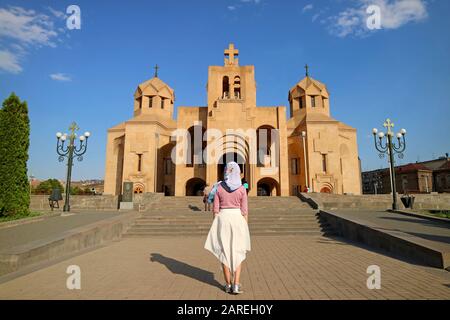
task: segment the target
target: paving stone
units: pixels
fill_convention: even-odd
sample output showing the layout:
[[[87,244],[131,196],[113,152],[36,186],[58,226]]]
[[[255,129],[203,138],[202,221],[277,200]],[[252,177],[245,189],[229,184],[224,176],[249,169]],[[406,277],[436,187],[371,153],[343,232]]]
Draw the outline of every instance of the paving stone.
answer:
[[[66,260],[0,284],[0,299],[199,299],[239,300],[244,299],[450,299],[450,272],[416,265],[373,252],[362,246],[336,238],[304,236],[252,236],[252,250],[244,264],[241,280],[245,293],[239,296],[226,295],[222,290],[223,275],[219,264],[215,257],[202,248],[206,237],[173,238],[169,237],[159,237],[138,239],[132,238],[116,242],[108,246]],[[81,269],[81,290],[67,290],[66,285],[66,270],[69,265],[78,265]],[[366,286],[367,277],[366,270],[371,263],[381,267],[381,290],[369,290]],[[156,259],[151,260],[152,253]]]

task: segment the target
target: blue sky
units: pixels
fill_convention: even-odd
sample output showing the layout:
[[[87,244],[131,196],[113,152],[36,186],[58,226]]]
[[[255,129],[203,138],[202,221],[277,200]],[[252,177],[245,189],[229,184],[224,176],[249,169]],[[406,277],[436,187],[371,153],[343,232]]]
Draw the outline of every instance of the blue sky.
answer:
[[[400,163],[427,160],[450,152],[449,126],[450,114],[450,36],[450,1],[392,0],[317,0],[297,1],[263,0],[133,1],[10,1],[0,0],[0,97],[2,101],[13,91],[28,103],[31,122],[31,139],[29,172],[41,179],[52,177],[64,178],[66,166],[58,162],[55,148],[57,131],[65,131],[74,119],[83,131],[90,130],[92,134],[84,161],[75,165],[74,179],[104,178],[106,129],[132,117],[133,94],[138,84],[152,77],[154,64],[159,64],[159,76],[175,90],[177,106],[204,106],[206,101],[207,66],[223,64],[223,51],[232,41],[240,51],[240,65],[256,65],[257,105],[287,105],[288,90],[304,77],[304,63],[310,64],[310,75],[328,86],[332,116],[358,129],[359,151],[363,170],[386,167],[386,159],[380,160],[374,149],[371,131],[374,126],[380,128],[387,117],[393,119],[397,129],[404,127],[408,130],[405,157]],[[367,30],[365,9],[371,4],[377,4],[381,9],[381,30]],[[65,9],[73,3],[81,8],[81,30],[69,30],[66,25]]]

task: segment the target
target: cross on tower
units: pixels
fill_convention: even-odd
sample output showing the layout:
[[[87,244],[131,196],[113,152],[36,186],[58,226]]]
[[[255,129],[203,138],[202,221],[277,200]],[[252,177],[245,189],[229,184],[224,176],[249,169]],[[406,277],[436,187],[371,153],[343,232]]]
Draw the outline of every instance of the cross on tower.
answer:
[[[307,78],[309,75],[309,67],[306,63],[305,66],[305,72]]]
[[[239,55],[239,50],[235,49],[233,43],[229,43],[229,48],[224,51],[225,58],[225,65],[229,64],[230,65],[237,65],[238,63],[238,59],[234,57]]]
[[[384,122],[383,126],[386,128],[387,128],[388,132],[388,134],[392,134],[392,132],[391,128],[395,127],[394,126],[394,122],[393,124],[389,118]]]
[[[158,70],[159,68],[157,64],[156,64],[154,68],[155,70],[154,77],[157,78],[158,76]]]
[[[71,133],[70,132],[70,137],[75,137],[75,132],[79,130],[79,128],[77,124],[75,123],[77,122],[72,122],[71,126],[70,124],[69,130]]]

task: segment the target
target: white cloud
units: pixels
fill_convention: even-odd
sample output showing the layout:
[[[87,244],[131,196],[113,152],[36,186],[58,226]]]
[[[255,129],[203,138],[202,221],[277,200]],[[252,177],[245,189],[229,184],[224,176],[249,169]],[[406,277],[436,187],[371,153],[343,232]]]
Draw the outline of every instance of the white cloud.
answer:
[[[232,11],[236,9],[236,6],[228,6],[228,8],[227,6],[228,10]]]
[[[258,0],[241,0],[241,2],[246,3],[251,3],[258,4],[262,1]]]
[[[313,21],[311,22],[314,22],[319,18],[320,14],[321,13],[318,13],[313,15],[311,20]]]
[[[64,12],[57,10],[49,6],[48,9],[55,17],[61,19],[65,19],[67,16]]]
[[[55,18],[49,15],[20,7],[16,6],[10,6],[6,8],[0,8],[0,49],[2,53],[1,58],[1,69],[13,73],[20,73],[22,69],[20,62],[32,49],[46,46],[55,48],[60,41],[57,36],[62,32],[58,32],[54,22]],[[64,18],[63,13],[48,7],[51,14],[61,20]]]
[[[50,78],[53,80],[57,81],[61,81],[65,82],[73,80],[71,78],[71,77],[63,73],[56,73],[54,74],[50,74]]]
[[[27,10],[20,7],[11,7],[8,9],[0,8],[0,38],[6,38],[13,39],[28,45],[54,46],[53,39],[57,36],[57,32],[55,30],[53,22],[50,17],[44,14],[39,14],[32,10]]]
[[[313,9],[313,4],[308,4],[304,6],[302,10],[303,14],[305,12]]]
[[[22,67],[20,65],[18,61],[18,57],[12,53],[6,50],[1,50],[0,53],[0,70],[5,71],[9,73],[17,74],[21,72],[22,71]]]
[[[349,7],[335,15],[321,21],[328,23],[330,33],[339,37],[345,37],[349,35],[364,36],[370,31],[367,27],[366,22],[369,15],[365,12],[369,5],[376,5],[380,7],[381,15],[381,29],[396,29],[408,23],[422,21],[428,17],[426,4],[424,0],[357,0],[357,4],[353,7]]]

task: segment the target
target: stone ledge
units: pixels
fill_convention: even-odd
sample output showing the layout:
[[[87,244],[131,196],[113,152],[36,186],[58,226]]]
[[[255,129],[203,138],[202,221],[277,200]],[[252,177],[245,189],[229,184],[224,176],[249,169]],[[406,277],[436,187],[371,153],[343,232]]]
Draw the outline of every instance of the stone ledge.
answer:
[[[94,248],[115,240],[121,239],[122,235],[131,225],[139,214],[136,211],[127,213],[63,232],[61,235],[48,239],[42,239],[8,249],[7,252],[0,253],[0,276],[17,271],[25,267],[35,264],[53,260],[88,249]]]
[[[450,246],[436,244],[436,242],[431,241],[398,231],[384,229],[372,223],[347,218],[340,214],[327,211],[320,210],[318,214],[323,218],[334,228],[338,235],[343,237],[352,241],[361,242],[377,249],[381,249],[393,254],[417,261],[425,265],[449,270],[450,266]]]
[[[407,216],[411,216],[425,219],[442,222],[450,224],[450,219],[443,218],[439,217],[436,217],[429,215],[417,213],[418,212],[408,211],[407,209],[403,210],[393,210],[389,209],[387,211],[405,215]]]

